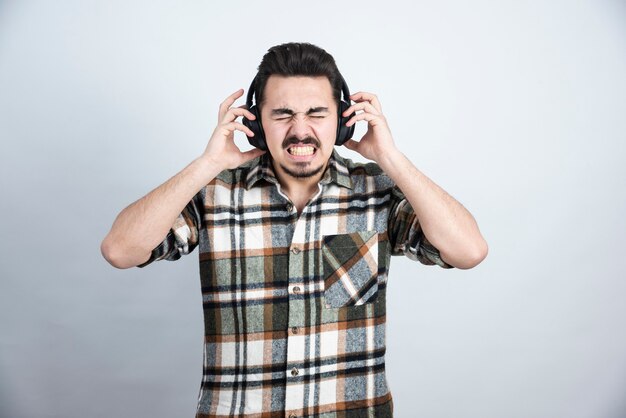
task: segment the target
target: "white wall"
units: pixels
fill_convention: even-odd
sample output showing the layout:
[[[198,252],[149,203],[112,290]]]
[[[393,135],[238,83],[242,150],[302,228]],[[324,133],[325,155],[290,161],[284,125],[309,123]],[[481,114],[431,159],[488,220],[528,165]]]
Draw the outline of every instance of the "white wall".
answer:
[[[487,260],[473,271],[446,271],[397,258],[392,261],[388,298],[388,376],[398,417],[455,418],[618,418],[626,416],[626,303],[625,257],[626,3],[617,0],[547,1],[336,2],[60,1],[0,1],[0,258],[0,416],[5,417],[181,417],[194,415],[201,375],[202,315],[196,256],[143,269],[114,270],[99,256],[99,245],[118,211],[181,169],[202,151],[216,122],[217,106],[229,93],[249,83],[265,50],[285,41],[310,41],[333,53],[352,90],[378,93],[398,145],[420,169],[457,198],[474,214],[491,247]]]

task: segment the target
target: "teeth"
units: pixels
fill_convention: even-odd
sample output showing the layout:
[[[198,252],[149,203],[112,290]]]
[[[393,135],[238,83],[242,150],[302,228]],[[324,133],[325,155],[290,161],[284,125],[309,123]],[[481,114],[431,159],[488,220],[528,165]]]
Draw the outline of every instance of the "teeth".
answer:
[[[297,146],[299,147],[294,147],[287,149],[290,154],[299,156],[312,155],[314,152],[314,148],[310,146]]]

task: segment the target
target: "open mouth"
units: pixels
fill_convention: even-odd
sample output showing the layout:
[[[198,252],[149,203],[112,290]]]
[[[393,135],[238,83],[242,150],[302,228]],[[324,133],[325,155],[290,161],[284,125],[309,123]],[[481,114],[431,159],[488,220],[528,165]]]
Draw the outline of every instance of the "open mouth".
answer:
[[[316,151],[316,150],[313,146],[307,145],[297,145],[293,146],[290,146],[287,150],[288,153],[294,156],[313,156]]]

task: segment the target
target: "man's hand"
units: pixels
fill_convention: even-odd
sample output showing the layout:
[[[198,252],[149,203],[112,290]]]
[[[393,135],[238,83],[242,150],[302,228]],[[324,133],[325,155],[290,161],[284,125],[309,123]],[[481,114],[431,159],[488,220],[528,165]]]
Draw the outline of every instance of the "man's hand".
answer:
[[[368,131],[358,142],[351,139],[345,143],[346,147],[357,152],[364,157],[377,163],[402,191],[415,211],[426,237],[439,250],[444,261],[458,268],[472,268],[484,259],[488,250],[486,242],[482,236],[472,215],[456,200],[417,169],[396,147],[385,118],[382,113],[382,108],[376,96],[370,93],[360,92],[349,96],[356,103],[348,108],[342,115],[347,116],[356,111],[361,111],[347,122],[348,127],[361,120],[368,121]]]
[[[235,168],[249,160],[261,155],[263,151],[255,149],[242,153],[234,142],[234,130],[242,131],[249,135],[254,134],[246,127],[235,120],[239,117],[244,116],[254,120],[254,115],[243,107],[231,108],[234,102],[243,95],[243,90],[238,90],[226,99],[221,105],[219,111],[219,122],[204,152],[180,172],[158,187],[120,212],[110,231],[102,242],[101,249],[103,256],[116,268],[127,268],[138,265],[148,260],[153,249],[162,241],[185,206],[198,191],[225,169]]]
[[[237,99],[243,95],[243,88],[228,96],[219,108],[218,119],[218,124],[213,133],[201,158],[207,159],[212,165],[217,166],[223,169],[233,169],[258,156],[266,152],[256,148],[245,152],[241,151],[234,142],[234,131],[240,131],[250,136],[255,134],[250,130],[236,119],[243,116],[254,121],[255,116],[247,110],[245,105],[238,107],[231,107]]]
[[[359,92],[349,96],[355,103],[342,113],[344,117],[358,111],[362,111],[349,120],[346,125],[350,126],[359,121],[364,120],[368,122],[368,128],[366,133],[358,142],[352,139],[348,140],[345,144],[346,147],[358,153],[364,157],[380,164],[384,157],[397,151],[389,128],[386,119],[383,114],[381,105],[376,95],[364,92]]]

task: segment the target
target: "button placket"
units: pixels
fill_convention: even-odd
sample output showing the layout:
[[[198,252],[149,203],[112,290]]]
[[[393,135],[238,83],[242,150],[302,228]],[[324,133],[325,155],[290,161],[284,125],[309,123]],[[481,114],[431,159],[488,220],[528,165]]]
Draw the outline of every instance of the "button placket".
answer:
[[[300,367],[306,357],[303,351],[303,344],[305,320],[305,307],[310,301],[305,296],[310,290],[308,286],[304,284],[303,280],[309,272],[303,270],[305,265],[304,258],[312,255],[305,248],[306,244],[305,233],[307,221],[305,217],[296,218],[294,231],[287,251],[289,269],[288,298],[289,302],[286,334],[287,356],[287,365],[285,372],[287,377],[295,381],[302,378],[303,371]],[[285,393],[287,410],[294,410],[301,406],[296,403],[292,405],[298,397],[298,385],[287,385]],[[297,213],[295,207],[292,207],[290,214],[293,219]]]

